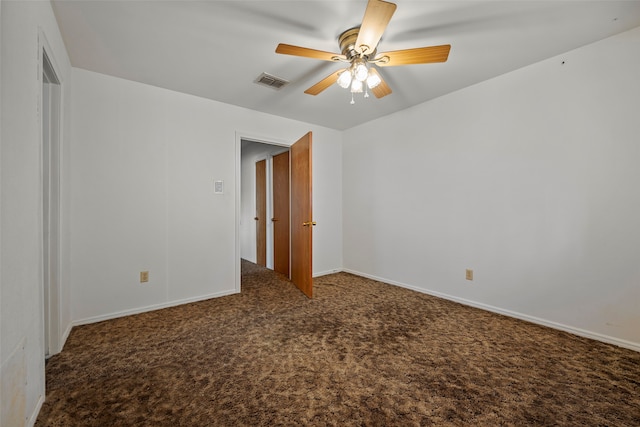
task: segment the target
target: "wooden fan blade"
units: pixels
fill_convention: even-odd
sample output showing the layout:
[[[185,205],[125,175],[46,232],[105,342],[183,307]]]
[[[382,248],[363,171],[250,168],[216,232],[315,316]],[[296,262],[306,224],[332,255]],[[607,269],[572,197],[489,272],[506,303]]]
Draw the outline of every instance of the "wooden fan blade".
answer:
[[[340,73],[344,71],[344,69],[340,69],[338,70],[322,80],[306,90],[304,93],[312,95],[317,95],[323,91],[336,82]]]
[[[376,47],[390,20],[396,9],[396,4],[378,0],[369,0],[358,35],[356,42],[355,49],[362,53],[372,53]]]
[[[371,90],[376,97],[377,98],[381,98],[392,93],[392,91],[375,68],[371,67],[370,73],[377,75],[380,79],[380,83],[375,87]]]
[[[376,62],[376,65],[381,67],[390,66],[397,66],[401,65],[446,62],[448,57],[451,46],[449,45],[442,45],[436,46],[418,48],[394,51],[382,53],[377,55],[376,59],[388,57],[388,61],[384,61]]]
[[[279,44],[276,49],[275,53],[318,59],[328,61],[336,61],[336,58],[345,59],[347,58],[343,55],[324,51],[301,47],[285,44]]]

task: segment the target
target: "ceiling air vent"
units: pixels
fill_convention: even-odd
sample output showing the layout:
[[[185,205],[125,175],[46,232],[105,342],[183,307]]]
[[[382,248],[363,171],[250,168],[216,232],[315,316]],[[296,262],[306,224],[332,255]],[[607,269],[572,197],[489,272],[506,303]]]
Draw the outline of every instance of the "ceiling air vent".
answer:
[[[278,90],[287,85],[289,81],[283,79],[266,73],[262,73],[254,82],[261,85],[269,87],[273,89]]]

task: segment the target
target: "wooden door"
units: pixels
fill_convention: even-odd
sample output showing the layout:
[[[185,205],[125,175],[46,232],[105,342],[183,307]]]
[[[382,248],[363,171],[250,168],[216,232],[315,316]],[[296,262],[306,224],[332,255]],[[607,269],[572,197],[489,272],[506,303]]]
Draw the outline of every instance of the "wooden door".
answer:
[[[284,152],[273,157],[273,216],[272,220],[273,226],[273,244],[274,270],[279,273],[285,275],[288,279],[290,276],[290,253],[289,249],[290,245],[290,193],[289,152]]]
[[[261,160],[256,163],[256,186],[255,190],[256,198],[256,214],[255,218],[256,224],[256,248],[257,252],[256,256],[258,265],[266,267],[266,226],[267,222],[266,213],[266,160]]]
[[[291,158],[291,280],[304,294],[311,298],[313,294],[312,279],[312,238],[314,222],[312,216],[312,135],[310,131],[290,147]]]

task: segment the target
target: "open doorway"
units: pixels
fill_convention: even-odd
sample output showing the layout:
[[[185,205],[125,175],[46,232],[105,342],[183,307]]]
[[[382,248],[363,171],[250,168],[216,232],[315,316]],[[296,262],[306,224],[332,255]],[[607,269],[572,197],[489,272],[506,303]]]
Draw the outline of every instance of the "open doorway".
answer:
[[[42,142],[42,274],[43,298],[44,342],[45,358],[58,351],[59,323],[60,250],[60,150],[61,112],[61,82],[46,49],[42,48],[42,67],[41,130]]]
[[[312,215],[312,133],[308,132],[292,145],[275,145],[242,138],[237,139],[237,155],[240,173],[238,191],[240,195],[237,206],[238,217],[237,230],[238,253],[236,269],[237,275],[237,290],[241,291],[241,258],[258,265],[258,242],[257,223],[262,219],[265,228],[266,256],[262,257],[265,267],[272,269],[278,265],[278,254],[273,248],[278,239],[273,233],[278,230],[277,224],[290,233],[281,240],[288,240],[286,257],[289,261],[288,273],[282,272],[306,295],[311,299],[313,294],[312,266],[313,254],[313,229],[316,224]],[[284,197],[288,203],[288,219],[278,213],[273,194],[278,185],[282,188],[289,187],[289,191]],[[288,183],[278,184],[278,165],[289,165],[282,173],[288,178]],[[266,207],[259,214],[256,206],[264,201]],[[256,188],[264,186],[264,195],[258,197]],[[256,175],[262,175],[262,179],[256,179]],[[287,157],[280,155],[288,151]],[[288,222],[288,226],[279,222]]]
[[[288,177],[288,157],[289,147],[242,139],[241,144],[241,206],[240,229],[241,258],[273,270],[277,268],[282,269],[281,260],[276,251],[285,239],[288,250],[289,241],[288,232],[289,224],[288,215],[284,217],[276,214],[282,207],[278,202],[282,197],[281,169],[283,156],[286,156],[286,173]],[[288,277],[288,261],[286,271],[278,271]],[[289,200],[288,180],[285,198]],[[283,238],[283,230],[288,231]]]

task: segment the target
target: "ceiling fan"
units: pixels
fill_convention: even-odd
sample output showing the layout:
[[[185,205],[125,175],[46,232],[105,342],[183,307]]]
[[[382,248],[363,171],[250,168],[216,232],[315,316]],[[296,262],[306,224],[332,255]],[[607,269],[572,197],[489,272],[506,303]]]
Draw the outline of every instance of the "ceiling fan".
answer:
[[[339,86],[350,89],[352,95],[351,104],[354,103],[353,94],[364,92],[364,97],[369,97],[368,88],[377,98],[381,98],[392,93],[391,89],[374,66],[382,67],[443,62],[447,61],[451,45],[442,45],[377,53],[378,43],[396,9],[396,4],[380,0],[369,0],[361,25],[344,31],[338,38],[341,54],[334,53],[285,44],[279,44],[276,49],[276,53],[351,64],[346,68],[336,71],[308,89],[304,92],[311,95],[317,95],[333,84],[337,82]]]

